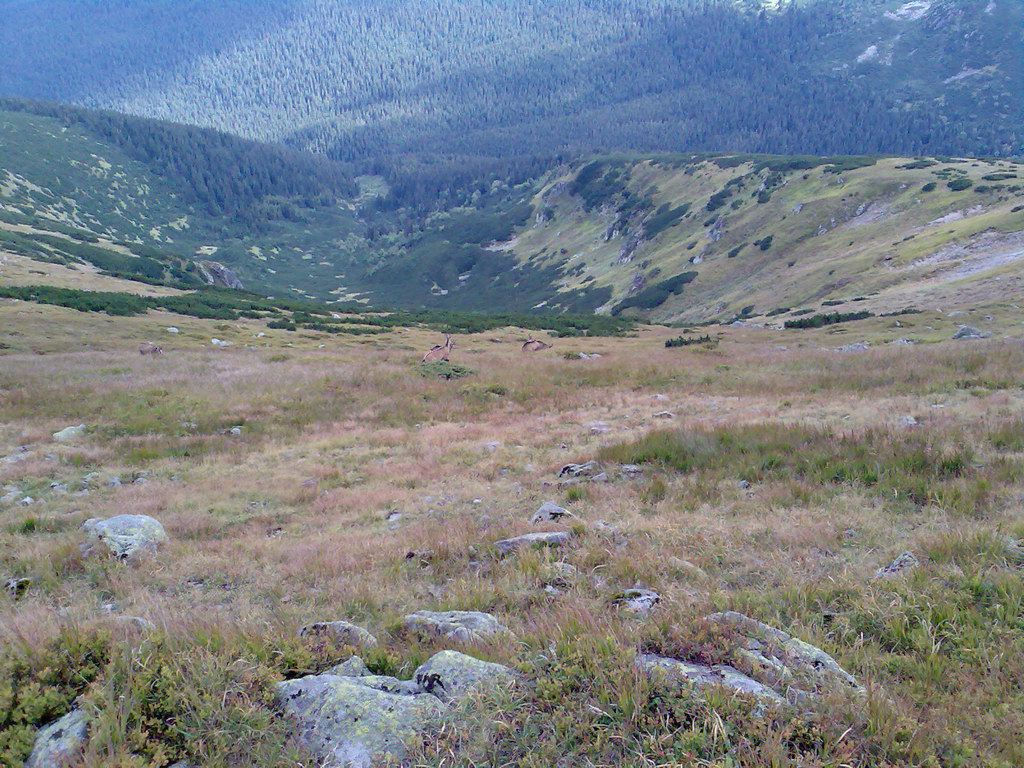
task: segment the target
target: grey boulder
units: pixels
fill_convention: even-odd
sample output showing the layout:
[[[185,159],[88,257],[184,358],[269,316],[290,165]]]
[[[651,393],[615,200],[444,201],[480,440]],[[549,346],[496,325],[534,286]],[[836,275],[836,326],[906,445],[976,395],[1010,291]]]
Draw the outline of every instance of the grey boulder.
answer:
[[[75,709],[56,721],[42,728],[38,733],[31,753],[25,764],[25,768],[63,768],[77,762],[83,751],[87,740],[88,726],[88,718],[85,712],[79,709]]]
[[[84,434],[87,428],[85,424],[67,427],[52,434],[53,439],[58,442],[68,442],[76,439]]]
[[[596,461],[591,460],[582,464],[568,464],[562,467],[559,473],[559,477],[581,478],[582,477],[592,477],[602,471],[601,465]]]
[[[125,514],[106,519],[94,518],[86,521],[82,527],[88,539],[82,550],[87,554],[104,549],[120,559],[133,560],[155,553],[159,546],[167,541],[167,535],[159,521],[149,516]]]
[[[421,689],[434,695],[443,701],[450,703],[460,699],[472,691],[500,685],[513,685],[516,680],[516,674],[511,669],[503,665],[485,661],[451,650],[444,650],[434,655],[415,671],[414,680]]]
[[[424,635],[436,635],[465,642],[477,641],[495,635],[506,633],[510,631],[492,615],[488,613],[471,611],[418,611],[404,617],[404,625],[408,631]]]
[[[656,592],[652,590],[637,588],[633,588],[625,591],[612,601],[638,614],[646,615],[660,602],[661,596]]]
[[[545,501],[531,519],[531,523],[535,524],[543,522],[547,522],[558,521],[564,518],[574,518],[573,513],[568,510],[549,501]]]
[[[919,566],[919,560],[911,551],[904,551],[889,564],[877,570],[875,574],[875,579],[889,578]]]
[[[982,332],[972,327],[962,324],[952,338],[956,340],[975,339],[981,339],[990,337],[992,335],[986,332]]]
[[[311,752],[322,768],[373,768],[389,761],[401,761],[408,755],[408,746],[443,715],[445,707],[436,697],[425,693],[399,693],[382,690],[365,684],[365,678],[326,674],[310,676],[280,683],[277,688],[277,695],[285,710],[298,726],[300,739]]]
[[[299,633],[301,637],[312,638],[323,638],[346,644],[356,648],[368,649],[378,645],[378,639],[365,629],[354,624],[344,621],[334,621],[332,622],[319,622],[303,626]]]

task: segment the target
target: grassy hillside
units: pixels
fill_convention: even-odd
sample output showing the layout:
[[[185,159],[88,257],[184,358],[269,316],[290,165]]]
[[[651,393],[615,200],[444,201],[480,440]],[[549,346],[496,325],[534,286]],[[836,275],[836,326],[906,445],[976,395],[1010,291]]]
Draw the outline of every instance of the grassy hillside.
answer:
[[[514,689],[482,690],[410,741],[410,764],[421,766],[686,766],[864,768],[1021,765],[1023,644],[1020,497],[1024,489],[1021,324],[1014,338],[950,342],[959,320],[993,330],[980,312],[953,319],[938,313],[858,322],[878,342],[909,336],[918,343],[837,354],[832,330],[710,329],[717,346],[664,347],[679,330],[643,328],[632,338],[558,339],[548,353],[520,354],[525,329],[505,328],[458,336],[453,361],[476,372],[460,380],[420,375],[419,359],[438,334],[409,326],[360,337],[267,328],[262,318],[204,319],[159,312],[117,317],[0,298],[0,577],[15,584],[0,595],[0,763],[21,766],[40,728],[76,707],[89,717],[86,768],[168,767],[180,760],[218,768],[314,765],[273,694],[277,683],[332,668],[356,649],[297,633],[310,622],[347,619],[372,631],[380,645],[360,654],[375,673],[407,679],[429,655],[446,648],[510,666],[522,676]],[[862,697],[833,693],[772,707],[743,694],[648,677],[635,666],[641,652],[760,674],[753,659],[736,651],[736,635],[706,617],[722,610],[740,611],[823,649],[868,689]],[[161,521],[169,537],[152,558],[129,562],[81,551],[84,521],[122,513],[145,513]],[[405,614],[430,609],[489,611],[515,634],[469,642],[413,634],[402,624]],[[571,532],[569,545],[500,555],[494,541],[537,530]],[[558,478],[565,463],[600,460],[609,482]],[[574,520],[531,525],[533,512],[549,499],[571,510]],[[646,616],[616,602],[637,586],[661,597]],[[884,579],[874,574],[906,550],[918,565]],[[163,357],[141,357],[135,349],[142,338],[163,344]],[[78,423],[87,427],[75,440],[58,443],[52,433]]]
[[[291,298],[441,310],[593,312],[637,314],[661,322],[750,319],[769,314],[780,323],[798,313],[857,298],[875,314],[928,305],[956,310],[1016,297],[1024,220],[1024,165],[1013,161],[946,158],[813,158],[735,155],[612,156],[548,168],[533,182],[479,184],[466,199],[426,213],[401,205],[379,177],[361,177],[356,195],[330,194],[317,201],[269,195],[258,185],[222,203],[234,214],[213,214],[189,180],[214,173],[206,189],[229,189],[236,160],[210,166],[203,134],[183,134],[186,143],[175,150],[187,167],[176,173],[135,155],[138,143],[117,142],[85,119],[0,110],[0,243],[6,251],[130,272],[152,282],[194,281],[204,276],[193,261],[217,261],[238,274],[246,287]],[[161,136],[174,128],[138,120],[132,124]],[[278,150],[240,146],[239,157]],[[300,163],[287,166],[298,177],[307,169]]]
[[[289,198],[231,192],[233,186],[251,187],[250,181],[232,176],[246,172],[230,162],[232,145],[208,148],[200,134],[184,134],[178,141],[183,143],[172,160],[184,170],[178,174],[156,162],[138,158],[138,142],[123,144],[90,128],[91,123],[22,111],[0,110],[0,228],[10,231],[13,225],[30,225],[43,230],[61,224],[105,241],[156,250],[179,257],[217,261],[238,272],[247,286],[298,293],[313,286],[339,286],[338,266],[326,258],[352,235],[363,231],[346,199],[338,198],[333,204],[310,206]],[[210,200],[197,198],[195,185],[186,182],[204,152],[227,154],[228,165],[202,171],[210,188],[224,188],[231,215],[210,212]],[[137,121],[124,124],[124,129],[144,136],[152,126],[157,137],[165,124]],[[252,219],[253,205],[265,212],[261,218]],[[241,199],[247,200],[244,214],[236,207]]]
[[[550,180],[532,201],[539,217],[505,246],[525,262],[562,266],[562,287],[612,288],[605,310],[635,312],[660,321],[729,320],[738,315],[761,316],[782,309],[819,308],[823,303],[868,298],[867,306],[881,312],[923,304],[955,309],[975,303],[1019,296],[1024,244],[1024,165],[1008,161],[980,161],[946,158],[787,158],[756,156],[716,157],[611,158],[583,164]]]

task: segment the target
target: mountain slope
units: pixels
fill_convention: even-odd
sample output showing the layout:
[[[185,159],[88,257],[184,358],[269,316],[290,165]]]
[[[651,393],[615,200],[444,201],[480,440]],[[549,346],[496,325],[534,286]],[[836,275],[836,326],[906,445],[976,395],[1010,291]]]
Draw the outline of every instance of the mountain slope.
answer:
[[[356,196],[328,192],[319,167],[300,158],[279,179],[298,177],[287,188],[325,190],[314,200],[270,194],[258,184],[239,189],[234,171],[245,158],[268,158],[271,165],[289,160],[276,149],[245,143],[239,147],[214,132],[175,132],[174,126],[131,118],[119,130],[99,132],[95,121],[45,108],[41,114],[0,110],[0,237],[19,253],[37,251],[46,261],[70,248],[52,237],[78,238],[78,247],[111,247],[117,255],[97,259],[119,269],[142,269],[140,261],[121,262],[126,254],[148,255],[166,266],[145,266],[152,275],[183,279],[185,265],[213,260],[239,276],[246,287],[277,294],[329,301],[359,299],[377,306],[491,311],[624,312],[662,321],[727,320],[789,307],[796,311],[843,299],[866,298],[882,312],[930,302],[985,304],[1020,291],[1019,231],[1024,230],[1024,165],[1007,160],[696,155],[611,156],[551,166],[530,182],[481,184],[464,204],[424,215],[400,204],[380,178],[359,178]],[[176,153],[155,159],[132,157],[156,139],[114,143],[126,135],[180,137]],[[196,194],[195,178],[221,193],[212,201]]]
[[[306,147],[392,174],[392,181],[415,172],[430,191],[512,168],[531,176],[530,156],[617,150],[722,150],[786,153],[923,153],[998,154],[1019,149],[1021,4],[1007,0],[862,1],[822,0],[783,4],[656,0],[527,2],[404,0],[397,2],[334,0],[259,0],[242,3],[96,2],[0,0],[0,44],[8,64],[0,70],[0,93],[67,101],[217,128],[241,135]],[[755,14],[762,5],[785,9]]]
[[[597,161],[554,178],[534,200],[540,218],[507,247],[524,261],[543,265],[562,264],[564,290],[580,287],[611,288],[613,299],[605,309],[639,311],[655,319],[695,321],[753,314],[873,295],[872,303],[885,312],[941,298],[968,303],[1017,295],[1024,291],[1024,165],[1012,162],[953,159],[844,158],[826,159],[736,156]],[[968,288],[984,283],[992,289],[987,296],[969,294]],[[686,284],[658,287],[660,283],[685,273]]]

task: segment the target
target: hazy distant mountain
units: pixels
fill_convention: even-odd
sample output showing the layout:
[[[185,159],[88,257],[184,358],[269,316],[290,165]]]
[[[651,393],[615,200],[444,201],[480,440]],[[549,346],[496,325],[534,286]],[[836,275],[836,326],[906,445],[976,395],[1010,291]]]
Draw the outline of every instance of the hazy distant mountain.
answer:
[[[1022,82],[1020,49],[1024,15],[1020,0],[920,0],[904,3],[881,0],[810,0],[763,12],[756,2],[699,2],[691,0],[196,0],[0,0],[0,94],[70,102],[217,128],[251,138],[291,143],[392,172],[415,170],[426,188],[451,175],[480,176],[502,158],[505,169],[526,157],[598,150],[727,150],[817,153],[901,152],[988,155],[1019,151]]]

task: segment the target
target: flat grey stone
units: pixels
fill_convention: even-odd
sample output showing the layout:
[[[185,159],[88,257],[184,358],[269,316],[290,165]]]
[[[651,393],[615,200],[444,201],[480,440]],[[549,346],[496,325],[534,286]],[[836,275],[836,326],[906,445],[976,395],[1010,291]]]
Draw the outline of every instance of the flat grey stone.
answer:
[[[357,677],[368,676],[372,674],[362,659],[358,656],[352,656],[347,660],[330,669],[327,673],[343,677]]]
[[[518,549],[526,547],[559,547],[568,543],[572,537],[569,532],[559,531],[561,532],[543,532],[527,534],[495,542],[495,546],[500,554],[508,554]]]
[[[772,689],[745,675],[738,670],[728,665],[717,665],[711,666],[691,663],[652,654],[642,654],[637,661],[638,666],[654,678],[661,677],[688,683],[699,689],[710,687],[723,687],[745,695],[751,695],[763,701],[773,704],[782,704],[785,700]]]
[[[378,640],[367,630],[354,624],[344,621],[334,621],[332,622],[317,622],[302,627],[299,633],[301,637],[312,638],[316,637],[329,639],[358,648],[366,649],[378,646]]]
[[[404,617],[404,626],[410,631],[427,635],[431,634],[466,642],[476,641],[494,635],[508,632],[507,628],[492,615],[488,613],[472,611],[418,611]]]

